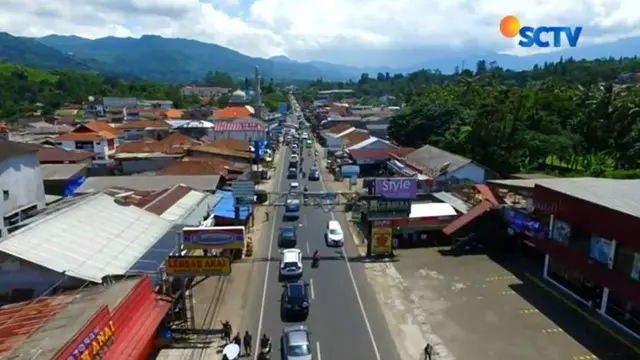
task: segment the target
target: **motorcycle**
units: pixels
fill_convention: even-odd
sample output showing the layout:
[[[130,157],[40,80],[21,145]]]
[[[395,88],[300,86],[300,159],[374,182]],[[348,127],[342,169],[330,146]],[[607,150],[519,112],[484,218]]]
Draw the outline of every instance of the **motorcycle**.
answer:
[[[318,268],[319,266],[319,259],[318,257],[314,257],[312,260],[311,267],[314,268]]]
[[[260,352],[262,354],[267,356],[271,354],[272,346],[272,344],[270,340],[268,344],[266,347],[261,347]]]

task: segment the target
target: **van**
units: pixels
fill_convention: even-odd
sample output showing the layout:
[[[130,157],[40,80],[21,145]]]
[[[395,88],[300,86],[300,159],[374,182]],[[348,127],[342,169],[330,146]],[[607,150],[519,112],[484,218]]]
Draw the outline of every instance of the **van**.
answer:
[[[344,246],[344,235],[343,231],[339,222],[335,220],[328,221],[328,223],[325,236],[326,240],[328,246]]]

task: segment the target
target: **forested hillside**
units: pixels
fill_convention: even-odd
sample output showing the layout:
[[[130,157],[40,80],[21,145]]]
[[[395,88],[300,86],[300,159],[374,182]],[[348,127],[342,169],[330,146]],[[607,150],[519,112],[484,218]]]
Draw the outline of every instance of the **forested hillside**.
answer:
[[[406,107],[390,121],[389,134],[394,141],[405,146],[418,147],[429,144],[466,156],[503,174],[531,171],[570,173],[577,175],[623,177],[640,177],[640,132],[640,88],[637,84],[640,63],[638,59],[610,60],[593,61],[565,61],[555,64],[550,64],[525,72],[504,71],[494,64],[479,63],[475,72],[468,70],[449,76],[429,71],[422,71],[405,76],[380,74],[374,79],[365,74],[358,83],[328,84],[313,84],[318,88],[342,87],[355,89],[358,95],[373,98],[385,94],[397,95]]]

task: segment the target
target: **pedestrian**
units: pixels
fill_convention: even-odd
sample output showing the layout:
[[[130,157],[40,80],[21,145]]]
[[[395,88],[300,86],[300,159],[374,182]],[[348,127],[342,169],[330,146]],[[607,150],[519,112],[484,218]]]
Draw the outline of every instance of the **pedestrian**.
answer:
[[[433,350],[433,348],[431,344],[427,343],[424,349],[424,360],[432,360]]]
[[[242,347],[242,340],[240,336],[239,332],[234,336],[233,341],[233,343],[237,345],[238,347]]]
[[[251,355],[251,351],[252,337],[248,331],[249,330],[246,330],[243,339],[243,343],[246,357]]]

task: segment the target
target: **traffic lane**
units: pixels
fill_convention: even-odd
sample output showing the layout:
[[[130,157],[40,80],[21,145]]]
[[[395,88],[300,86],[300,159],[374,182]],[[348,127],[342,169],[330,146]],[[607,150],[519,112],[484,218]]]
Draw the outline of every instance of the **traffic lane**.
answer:
[[[364,265],[361,260],[348,228],[346,218],[342,212],[329,212],[317,207],[305,207],[303,211],[306,222],[302,228],[311,249],[318,248],[321,257],[320,268],[313,270],[311,274],[315,297],[312,313],[314,328],[318,328],[315,337],[321,344],[327,342],[318,338],[329,339],[331,348],[321,345],[324,358],[348,358],[344,355],[355,351],[361,358],[376,359],[375,351],[371,339],[373,335],[380,358],[386,360],[400,360],[394,342],[385,319],[364,271]],[[344,231],[345,243],[343,248],[327,247],[324,236],[327,224],[332,219],[339,221]],[[311,181],[305,180],[310,192],[322,192],[326,190],[321,181]],[[354,282],[358,285],[358,292],[356,293]],[[315,316],[322,317],[316,322]],[[366,322],[364,313],[367,314]]]
[[[318,248],[321,256],[320,265],[308,275],[309,281],[313,288],[313,299],[311,305],[311,312],[307,322],[312,333],[313,340],[317,341],[320,345],[322,357],[326,359],[377,359],[353,286],[341,248],[328,248],[324,243],[323,233],[327,223],[331,218],[330,214],[325,212],[321,209],[308,207],[305,211],[308,218],[314,219],[302,227],[302,237],[310,243],[312,248]]]
[[[277,206],[270,210],[272,216],[270,216],[269,230],[265,232],[265,237],[259,249],[259,255],[255,260],[259,267],[254,282],[257,289],[249,295],[255,298],[249,300],[250,306],[248,310],[253,321],[247,320],[254,336],[254,342],[253,346],[257,349],[261,335],[266,334],[274,340],[274,351],[279,351],[278,340],[282,330],[281,322],[279,317],[280,299],[280,286],[278,282],[279,262],[280,256],[277,245],[278,230],[282,224],[282,220],[284,213],[284,207]],[[274,177],[276,184],[274,191],[280,192],[282,187],[282,179],[286,177],[287,167],[290,150],[284,147],[280,151],[284,151],[281,162],[276,170]],[[257,351],[254,351],[255,355],[257,358]]]

